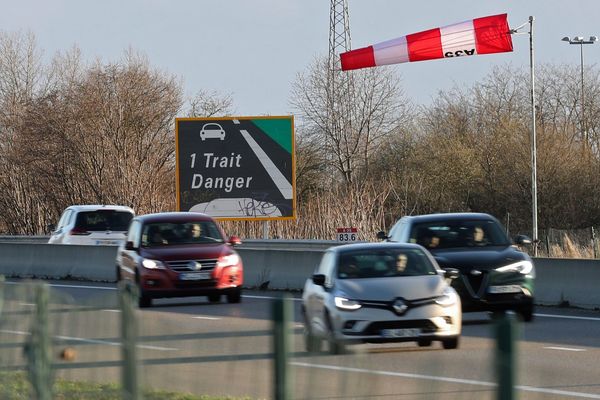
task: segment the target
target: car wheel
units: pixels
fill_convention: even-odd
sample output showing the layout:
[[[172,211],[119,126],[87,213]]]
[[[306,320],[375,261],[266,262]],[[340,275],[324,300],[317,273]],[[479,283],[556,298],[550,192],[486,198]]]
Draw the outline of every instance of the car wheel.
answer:
[[[228,303],[240,303],[241,301],[241,289],[239,288],[227,294],[227,299]]]
[[[445,349],[454,349],[458,348],[459,342],[459,338],[457,337],[452,337],[454,338],[444,339],[442,342],[444,350]]]
[[[310,353],[317,353],[321,351],[321,339],[317,337],[312,334],[312,330],[308,321],[305,312],[304,315],[304,329],[303,333],[306,351]]]
[[[426,340],[420,340],[417,342],[419,347],[430,347],[432,344],[432,340],[428,339]]]
[[[138,300],[138,304],[140,308],[147,308],[152,306],[152,298],[140,291],[140,294]]]
[[[533,305],[530,305],[519,310],[518,312],[521,316],[524,322],[532,322],[534,318],[534,309]]]
[[[207,296],[210,303],[216,303],[220,302],[221,296],[220,294],[211,294]]]
[[[334,355],[343,354],[347,351],[344,343],[336,339],[333,329],[333,325],[328,317],[328,331],[327,340],[329,353]]]

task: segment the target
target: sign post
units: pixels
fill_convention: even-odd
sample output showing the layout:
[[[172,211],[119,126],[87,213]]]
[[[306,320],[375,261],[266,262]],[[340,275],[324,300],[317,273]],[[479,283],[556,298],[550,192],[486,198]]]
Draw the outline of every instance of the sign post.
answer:
[[[192,211],[205,213],[221,220],[271,220],[292,219],[296,218],[295,187],[295,170],[293,116],[275,117],[187,118],[176,118],[177,207],[179,211]]]

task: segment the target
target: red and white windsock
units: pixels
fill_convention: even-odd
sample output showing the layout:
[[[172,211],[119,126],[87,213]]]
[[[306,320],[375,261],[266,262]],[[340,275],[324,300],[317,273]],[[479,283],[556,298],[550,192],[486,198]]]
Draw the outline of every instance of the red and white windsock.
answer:
[[[424,31],[397,38],[370,46],[346,52],[340,55],[342,70],[350,70],[399,63],[411,62],[445,58],[504,52],[511,52],[513,49],[511,36],[506,13],[474,19],[456,24]]]

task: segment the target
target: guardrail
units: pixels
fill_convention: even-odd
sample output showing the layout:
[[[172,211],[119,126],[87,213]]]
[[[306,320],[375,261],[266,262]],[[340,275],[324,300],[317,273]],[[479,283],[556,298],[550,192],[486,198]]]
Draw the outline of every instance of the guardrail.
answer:
[[[55,279],[72,279],[115,282],[116,246],[50,245],[42,242],[47,241],[47,237],[0,237],[0,274],[10,277],[21,277]],[[339,243],[332,241],[294,240],[255,240],[246,241],[236,248],[243,260],[245,271],[245,282],[246,286],[276,289],[300,290],[319,262],[324,250]],[[537,273],[535,294],[537,304],[555,305],[559,304],[590,308],[600,308],[600,292],[597,288],[597,282],[600,282],[600,260],[576,259],[534,258]]]

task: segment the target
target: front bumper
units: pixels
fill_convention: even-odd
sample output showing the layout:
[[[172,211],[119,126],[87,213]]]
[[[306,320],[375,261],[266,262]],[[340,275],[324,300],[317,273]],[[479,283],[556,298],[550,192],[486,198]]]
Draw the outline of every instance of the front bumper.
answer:
[[[409,309],[405,314],[399,316],[390,310],[365,307],[355,311],[344,311],[337,309],[332,316],[332,322],[334,326],[334,334],[337,340],[346,342],[369,343],[399,342],[421,340],[441,340],[459,336],[461,332],[462,318],[460,302],[451,306],[443,307],[436,304],[432,304]]]

